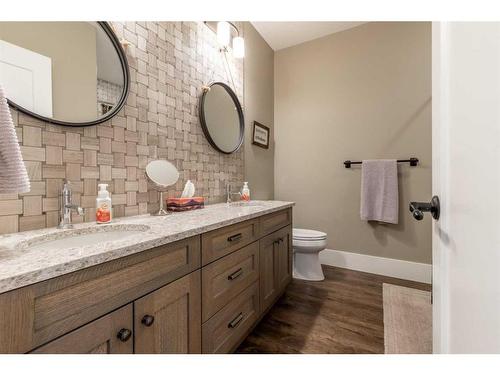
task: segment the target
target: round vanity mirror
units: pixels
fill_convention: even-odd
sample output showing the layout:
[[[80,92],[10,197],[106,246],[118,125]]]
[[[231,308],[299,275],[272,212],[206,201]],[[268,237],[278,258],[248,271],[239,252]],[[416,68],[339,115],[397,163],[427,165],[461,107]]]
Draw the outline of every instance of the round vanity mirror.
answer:
[[[172,185],[177,182],[179,177],[179,173],[176,167],[171,163],[165,160],[155,160],[148,163],[146,167],[146,174],[150,181],[154,183],[159,190],[161,189],[166,190],[167,187]]]
[[[223,153],[229,154],[238,150],[243,142],[244,132],[244,118],[241,105],[234,91],[227,85],[221,82],[216,82],[211,84],[204,91],[201,97],[199,109],[199,115],[203,131],[209,142],[214,148]]]
[[[105,22],[0,22],[0,85],[3,87],[10,105],[20,111],[47,122],[61,125],[82,126],[94,125],[109,120],[123,107],[128,92],[129,80],[129,71],[125,54],[110,25]]]
[[[165,160],[155,160],[148,163],[146,167],[146,175],[153,184],[156,190],[160,191],[160,206],[159,211],[154,215],[166,215],[167,211],[164,209],[164,205],[163,192],[166,191],[169,186],[174,185],[178,181],[179,177],[179,173],[176,167],[171,163]]]

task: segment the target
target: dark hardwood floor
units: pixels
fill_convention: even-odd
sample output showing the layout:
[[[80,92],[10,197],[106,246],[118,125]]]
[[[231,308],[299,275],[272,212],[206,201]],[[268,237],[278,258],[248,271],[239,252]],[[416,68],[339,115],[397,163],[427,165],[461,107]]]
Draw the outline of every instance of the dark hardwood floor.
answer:
[[[333,267],[324,266],[325,282],[310,282],[293,279],[284,294],[237,350],[237,353],[384,353],[384,338],[382,292],[382,283],[388,283],[426,290],[431,290],[431,285]]]

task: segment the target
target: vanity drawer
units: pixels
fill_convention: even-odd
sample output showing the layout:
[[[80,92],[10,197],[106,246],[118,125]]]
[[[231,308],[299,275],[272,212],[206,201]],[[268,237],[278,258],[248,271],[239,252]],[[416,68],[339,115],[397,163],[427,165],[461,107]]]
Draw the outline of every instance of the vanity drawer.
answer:
[[[257,320],[260,312],[259,301],[259,293],[258,282],[255,282],[210,319],[202,327],[202,353],[228,353],[234,350],[235,348],[252,327]]]
[[[0,353],[16,353],[28,351],[83,325],[156,289],[191,272],[200,267],[200,238],[197,236],[98,265],[0,295]]]
[[[240,248],[241,248],[258,239],[259,231],[259,223],[258,219],[253,219],[209,232],[202,234],[202,264],[205,265],[218,259]]]
[[[202,311],[203,323],[228,303],[242,291],[259,279],[259,243],[255,242],[202,268],[202,283],[203,287],[202,302]]]
[[[290,224],[292,220],[292,213],[291,209],[286,209],[269,214],[261,217],[260,220],[260,235],[264,236],[277,230],[285,226]]]

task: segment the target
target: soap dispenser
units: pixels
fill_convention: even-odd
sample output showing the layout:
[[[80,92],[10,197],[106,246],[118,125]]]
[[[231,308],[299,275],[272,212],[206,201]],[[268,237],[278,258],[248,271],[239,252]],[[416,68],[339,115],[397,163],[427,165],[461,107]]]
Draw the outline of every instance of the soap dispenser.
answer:
[[[241,192],[241,199],[244,201],[250,201],[250,190],[248,186],[248,182],[244,182],[244,185]]]
[[[107,188],[108,184],[98,184],[99,189],[96,201],[96,222],[99,224],[110,223],[112,219],[112,213],[111,215],[112,207],[112,203],[109,192],[108,193]]]

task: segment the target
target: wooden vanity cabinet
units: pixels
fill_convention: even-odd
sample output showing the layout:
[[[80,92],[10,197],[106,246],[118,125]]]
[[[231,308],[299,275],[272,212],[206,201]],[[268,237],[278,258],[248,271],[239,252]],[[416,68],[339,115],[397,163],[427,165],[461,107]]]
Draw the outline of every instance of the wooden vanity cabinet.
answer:
[[[138,253],[83,269],[35,284],[0,294],[0,353],[181,353],[228,353],[234,351],[284,291],[292,276],[292,238],[291,207],[282,210]]]
[[[62,336],[99,318],[187,274],[200,268],[200,237],[197,236],[175,242],[64,275],[45,281],[5,293],[0,294],[0,353],[25,353]]]

